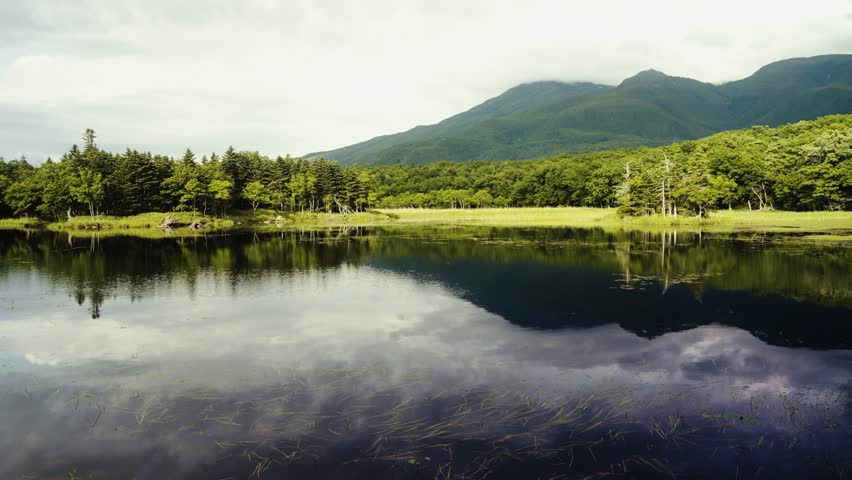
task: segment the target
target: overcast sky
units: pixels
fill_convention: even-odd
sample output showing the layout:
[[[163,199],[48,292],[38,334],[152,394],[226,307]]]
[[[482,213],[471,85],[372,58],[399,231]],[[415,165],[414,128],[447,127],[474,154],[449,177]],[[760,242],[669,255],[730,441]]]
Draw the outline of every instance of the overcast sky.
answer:
[[[230,144],[272,155],[329,149],[440,120],[482,102],[517,84],[536,80],[591,81],[614,84],[646,67],[715,83],[746,77],[762,65],[780,59],[831,53],[852,53],[852,4],[847,0],[814,0],[803,2],[724,0],[702,1],[597,1],[405,0],[243,0],[239,1],[109,0],[98,1],[0,0],[0,155],[10,158],[25,155],[38,164],[48,155],[62,154],[88,127],[96,129],[100,146],[116,152],[127,147],[179,155],[187,146],[200,153],[221,152]]]

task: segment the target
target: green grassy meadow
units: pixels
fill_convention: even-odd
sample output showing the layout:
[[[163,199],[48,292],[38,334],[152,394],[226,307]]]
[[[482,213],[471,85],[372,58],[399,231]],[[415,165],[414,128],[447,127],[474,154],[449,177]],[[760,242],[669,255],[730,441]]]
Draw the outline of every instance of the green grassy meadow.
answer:
[[[682,228],[687,230],[702,229],[721,231],[749,230],[754,231],[789,231],[820,232],[836,230],[852,230],[852,212],[801,212],[724,210],[714,211],[709,218],[700,220],[694,217],[663,217],[659,215],[640,217],[620,217],[613,208],[558,207],[554,208],[502,208],[480,209],[388,209],[382,211],[394,217],[397,224],[428,225],[442,224],[492,226],[593,227],[651,230]]]

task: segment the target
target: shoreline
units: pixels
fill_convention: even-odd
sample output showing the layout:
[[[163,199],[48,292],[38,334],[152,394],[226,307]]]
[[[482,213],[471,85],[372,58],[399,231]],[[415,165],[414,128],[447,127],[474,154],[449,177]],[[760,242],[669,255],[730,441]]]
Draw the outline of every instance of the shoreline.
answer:
[[[676,230],[718,232],[812,233],[814,237],[825,237],[837,241],[852,241],[852,212],[840,211],[803,212],[722,210],[716,211],[707,219],[688,217],[671,218],[658,215],[645,217],[619,217],[614,208],[562,207],[520,207],[516,208],[451,209],[423,209],[415,208],[374,210],[345,215],[326,213],[309,213],[281,214],[270,210],[237,212],[224,218],[205,216],[190,212],[147,213],[125,217],[99,216],[93,218],[81,216],[65,222],[44,222],[34,218],[0,219],[0,229],[37,230],[78,233],[123,234],[154,237],[159,236],[193,236],[216,232],[294,229],[315,229],[345,227],[380,227],[387,226],[410,227],[443,226],[581,228],[595,228],[657,232]],[[179,225],[168,231],[159,225],[166,216],[172,216]],[[204,228],[193,229],[188,226],[199,221]]]

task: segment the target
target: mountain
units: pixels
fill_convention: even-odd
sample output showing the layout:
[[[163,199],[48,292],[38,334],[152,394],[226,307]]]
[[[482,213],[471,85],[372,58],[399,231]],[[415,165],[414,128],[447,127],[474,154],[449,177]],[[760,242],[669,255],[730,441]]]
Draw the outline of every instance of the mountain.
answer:
[[[537,82],[519,85],[469,110],[432,125],[418,126],[405,132],[377,137],[367,141],[330,151],[309,153],[307,157],[323,156],[347,164],[421,164],[444,160],[458,161],[524,159],[566,152],[577,153],[643,145],[661,145],[757,124],[774,126],[836,113],[852,113],[852,55],[826,55],[817,57],[783,60],[763,67],[748,78],[719,85],[668,75],[655,70],[646,70],[624,80],[616,87],[590,83]]]
[[[826,114],[852,112],[852,55],[829,55],[816,57],[785,60],[767,65],[748,78],[721,85],[718,90],[731,100],[731,113],[735,116],[736,128],[760,124],[772,126],[804,120],[810,120]]]

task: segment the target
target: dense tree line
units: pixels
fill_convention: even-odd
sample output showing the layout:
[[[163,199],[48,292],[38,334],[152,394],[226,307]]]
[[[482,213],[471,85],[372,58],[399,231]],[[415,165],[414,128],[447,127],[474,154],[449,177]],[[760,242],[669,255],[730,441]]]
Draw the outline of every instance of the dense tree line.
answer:
[[[379,207],[408,207],[581,206],[618,207],[625,215],[643,215],[657,213],[703,215],[715,208],[734,208],[804,210],[839,210],[852,208],[852,115],[834,116],[772,128],[758,126],[747,129],[724,132],[704,139],[661,147],[625,149],[524,161],[453,163],[443,162],[420,166],[383,166],[370,169],[371,203]]]
[[[513,206],[577,206],[618,207],[623,214],[705,215],[715,208],[785,209],[790,210],[838,210],[852,208],[852,114],[772,128],[758,126],[662,147],[627,149],[522,161],[456,163],[441,162],[420,166],[341,167],[335,162],[323,159],[268,158],[256,152],[228,150],[198,159],[189,148],[180,159],[129,149],[118,155],[97,148],[93,130],[85,132],[82,150],[75,145],[56,162],[49,159],[37,168],[23,159],[0,162],[0,217],[31,215],[49,220],[79,214],[129,215],[149,211],[193,210],[205,214],[226,215],[229,210],[268,208],[283,212],[304,211],[350,212],[375,207],[475,208]]]
[[[97,148],[94,132],[88,129],[84,135],[84,146],[81,150],[75,144],[57,163],[50,159],[36,168],[23,159],[0,162],[0,216],[32,215],[48,219],[60,219],[83,212],[87,214],[131,215],[151,211],[173,211],[191,210],[206,214],[225,215],[229,209],[272,208],[281,211],[319,210],[345,212],[362,210],[367,204],[366,182],[360,167],[341,168],[337,163],[324,160],[311,161],[280,156],[272,159],[256,152],[236,151],[230,146],[222,155],[203,156],[200,160],[189,148],[179,159],[128,149],[122,154],[113,154]]]

